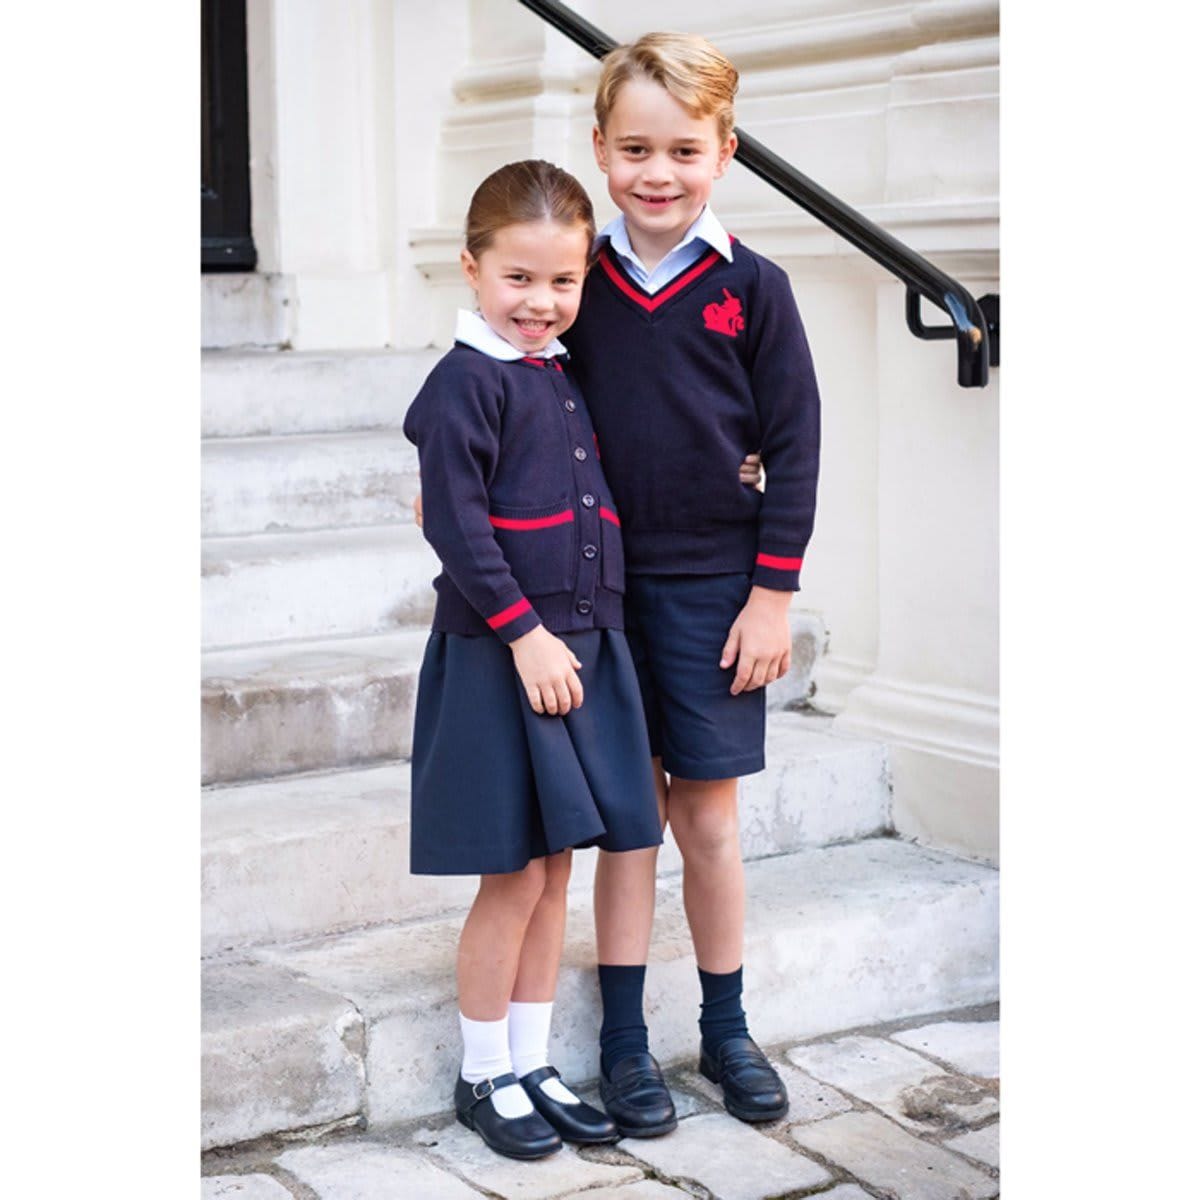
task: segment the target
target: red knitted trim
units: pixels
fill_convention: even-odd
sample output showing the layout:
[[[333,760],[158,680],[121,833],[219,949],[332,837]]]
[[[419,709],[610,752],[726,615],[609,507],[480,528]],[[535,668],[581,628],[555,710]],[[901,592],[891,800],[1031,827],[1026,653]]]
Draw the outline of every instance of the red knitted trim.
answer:
[[[526,597],[491,617],[487,619],[487,623],[493,630],[498,629],[511,622],[531,610],[531,603]]]
[[[555,526],[575,521],[575,514],[571,509],[547,517],[532,519],[519,519],[499,517],[489,514],[489,522],[496,528],[521,531],[536,530]]]
[[[781,557],[760,553],[755,561],[759,565],[780,570],[800,570],[803,558]]]
[[[721,260],[721,255],[714,249],[695,266],[680,276],[672,283],[651,297],[647,297],[629,283],[610,259],[611,252],[606,244],[606,252],[601,254],[600,262],[605,272],[613,283],[626,295],[637,303],[647,311],[652,312]]]
[[[608,508],[602,506],[600,509],[600,515],[601,519],[609,521],[619,528],[621,523],[616,513]]]

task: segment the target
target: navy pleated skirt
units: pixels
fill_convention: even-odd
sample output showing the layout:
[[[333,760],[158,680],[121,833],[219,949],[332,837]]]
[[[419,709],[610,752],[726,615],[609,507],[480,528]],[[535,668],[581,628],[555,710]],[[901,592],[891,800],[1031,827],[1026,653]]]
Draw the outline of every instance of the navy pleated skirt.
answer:
[[[432,633],[426,647],[417,696],[412,765],[411,870],[415,874],[494,874],[521,870],[530,860],[573,847],[597,846],[608,851],[627,851],[662,843],[648,739],[636,673],[623,633],[602,629],[561,635],[583,665],[584,704],[563,717],[534,714],[526,697],[509,648],[495,637]]]

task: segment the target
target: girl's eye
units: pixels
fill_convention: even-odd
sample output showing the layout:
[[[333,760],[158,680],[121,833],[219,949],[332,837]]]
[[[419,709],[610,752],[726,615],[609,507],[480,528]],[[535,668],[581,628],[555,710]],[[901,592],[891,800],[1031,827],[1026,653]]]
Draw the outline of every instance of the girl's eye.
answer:
[[[644,152],[644,147],[638,146],[625,146],[625,152],[630,155],[638,155]]]
[[[680,148],[677,152],[679,155],[687,157],[694,156],[697,152],[694,148]]]
[[[574,286],[576,284],[576,280],[572,277],[559,277],[554,280],[555,286],[564,287]]]
[[[514,282],[525,282],[529,278],[525,275],[520,273],[512,273],[506,276],[507,279]]]

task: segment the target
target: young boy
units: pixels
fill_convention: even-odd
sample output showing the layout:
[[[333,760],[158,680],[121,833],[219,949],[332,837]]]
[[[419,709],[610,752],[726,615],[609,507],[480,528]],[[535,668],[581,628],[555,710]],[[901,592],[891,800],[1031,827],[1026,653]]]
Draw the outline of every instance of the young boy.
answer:
[[[599,234],[599,260],[588,276],[578,322],[564,339],[592,412],[603,464],[621,515],[627,570],[625,622],[643,693],[663,817],[673,830],[684,861],[683,894],[702,986],[700,1070],[722,1087],[727,1111],[746,1121],[774,1120],[788,1111],[785,1086],[750,1037],[741,1002],[744,892],[737,809],[737,777],[764,769],[765,686],[790,668],[789,603],[813,526],[819,447],[819,397],[806,338],[785,272],[728,236],[707,205],[714,181],[725,173],[736,149],[733,104],[738,72],[718,51],[698,36],[659,33],[615,49],[606,59],[596,97],[595,156],[621,215]],[[656,849],[601,856],[594,886],[601,1000],[601,1096],[624,1136],[656,1136],[676,1127],[675,1108],[649,1047],[641,1000],[653,916]],[[737,481],[742,457],[758,450],[767,473],[765,494]]]

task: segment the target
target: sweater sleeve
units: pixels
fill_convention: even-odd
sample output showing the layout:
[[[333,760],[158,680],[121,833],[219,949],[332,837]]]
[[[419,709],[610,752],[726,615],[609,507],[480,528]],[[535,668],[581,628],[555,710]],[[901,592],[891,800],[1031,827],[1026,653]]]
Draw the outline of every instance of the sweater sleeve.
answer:
[[[801,564],[813,530],[819,462],[820,422],[819,394],[808,342],[786,273],[774,264],[760,261],[758,288],[750,318],[749,342],[751,384],[762,431],[761,455],[767,479],[758,522],[758,551],[752,583],[776,590],[798,590]]]
[[[423,499],[424,533],[452,582],[506,644],[540,625],[540,619],[519,587],[495,537],[489,518],[488,484],[493,475],[499,453],[502,395],[499,385],[492,386],[476,372],[457,370],[443,360],[426,382],[407,413],[403,432],[418,448]]]

